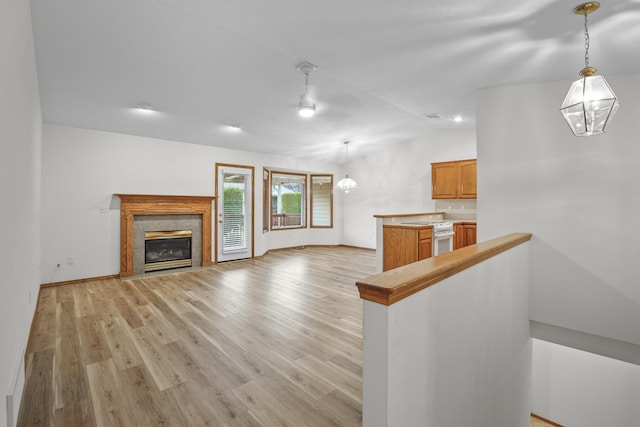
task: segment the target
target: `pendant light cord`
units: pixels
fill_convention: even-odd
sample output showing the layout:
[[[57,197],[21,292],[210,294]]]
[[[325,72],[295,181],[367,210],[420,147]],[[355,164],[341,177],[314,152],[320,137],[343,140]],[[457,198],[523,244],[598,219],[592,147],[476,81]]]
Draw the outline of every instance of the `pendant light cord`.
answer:
[[[346,161],[347,173],[349,168],[349,163],[348,148],[349,142],[347,142],[345,143],[346,155]]]
[[[349,173],[349,163],[348,150],[348,146],[350,141],[346,141],[344,142],[345,146],[346,165],[346,173],[345,177],[348,178],[349,176],[348,171]]]
[[[584,24],[585,34],[585,68],[589,68],[589,51],[590,41],[587,23],[587,19],[588,13],[585,13],[584,16],[585,20]]]

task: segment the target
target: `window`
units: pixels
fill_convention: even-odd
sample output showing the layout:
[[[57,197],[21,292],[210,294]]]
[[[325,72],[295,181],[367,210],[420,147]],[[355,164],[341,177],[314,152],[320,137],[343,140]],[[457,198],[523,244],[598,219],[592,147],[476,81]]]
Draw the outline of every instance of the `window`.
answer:
[[[311,175],[310,218],[310,224],[312,228],[332,228],[333,212],[333,175]]]
[[[301,228],[306,226],[306,174],[299,174],[271,171],[271,229]]]
[[[263,229],[263,233],[269,232],[270,228],[269,224],[270,220],[270,208],[269,210],[270,202],[270,186],[269,182],[270,174],[269,170],[263,167]]]

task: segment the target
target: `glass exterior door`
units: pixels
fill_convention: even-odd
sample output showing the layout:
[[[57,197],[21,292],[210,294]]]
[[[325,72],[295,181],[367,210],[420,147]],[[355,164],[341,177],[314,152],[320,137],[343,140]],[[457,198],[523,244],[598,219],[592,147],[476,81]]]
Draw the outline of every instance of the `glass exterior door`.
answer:
[[[222,166],[218,168],[217,219],[218,223],[217,238],[218,246],[217,261],[227,261],[252,257],[252,226],[253,222],[252,213],[252,169],[247,168]]]

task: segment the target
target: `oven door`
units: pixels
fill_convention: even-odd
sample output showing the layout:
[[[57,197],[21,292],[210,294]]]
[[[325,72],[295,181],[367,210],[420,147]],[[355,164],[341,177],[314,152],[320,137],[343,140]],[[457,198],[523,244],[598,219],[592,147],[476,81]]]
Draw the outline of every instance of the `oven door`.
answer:
[[[445,253],[453,251],[453,240],[454,234],[453,229],[449,231],[437,232],[433,234],[433,257]]]

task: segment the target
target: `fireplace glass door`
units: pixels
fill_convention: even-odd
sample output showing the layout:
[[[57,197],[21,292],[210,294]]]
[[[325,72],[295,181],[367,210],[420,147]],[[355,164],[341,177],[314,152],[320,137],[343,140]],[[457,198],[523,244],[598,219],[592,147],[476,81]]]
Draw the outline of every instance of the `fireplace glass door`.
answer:
[[[145,243],[145,262],[144,271],[146,272],[192,266],[192,230],[177,230],[175,231],[149,231],[144,233]]]

